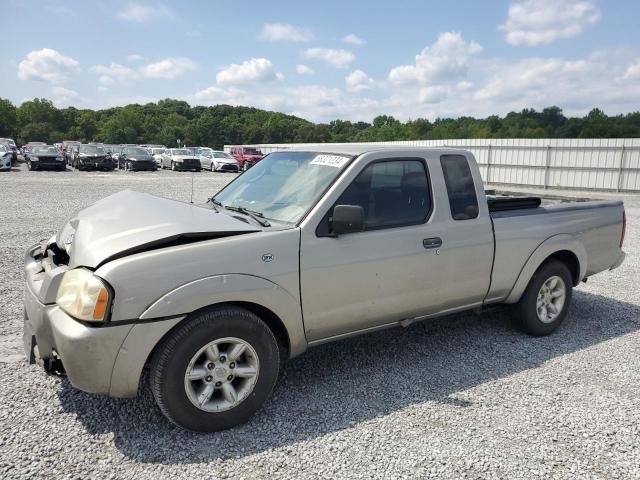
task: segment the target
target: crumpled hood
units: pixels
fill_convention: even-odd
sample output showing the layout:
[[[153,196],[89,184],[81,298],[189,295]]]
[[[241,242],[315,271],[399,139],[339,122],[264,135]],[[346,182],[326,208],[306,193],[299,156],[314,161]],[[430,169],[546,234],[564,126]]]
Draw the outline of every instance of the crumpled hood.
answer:
[[[107,197],[82,210],[71,219],[56,236],[56,244],[69,254],[69,267],[85,266],[94,269],[106,261],[147,250],[183,243],[260,231],[258,227],[208,208],[157,197],[147,194],[126,190]]]

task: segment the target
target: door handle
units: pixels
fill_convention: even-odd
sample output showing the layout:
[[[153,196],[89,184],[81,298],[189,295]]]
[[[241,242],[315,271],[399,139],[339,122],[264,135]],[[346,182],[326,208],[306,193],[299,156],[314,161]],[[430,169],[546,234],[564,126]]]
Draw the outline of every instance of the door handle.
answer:
[[[426,249],[438,248],[442,246],[442,239],[439,237],[434,237],[432,238],[428,238],[423,240],[423,247]]]

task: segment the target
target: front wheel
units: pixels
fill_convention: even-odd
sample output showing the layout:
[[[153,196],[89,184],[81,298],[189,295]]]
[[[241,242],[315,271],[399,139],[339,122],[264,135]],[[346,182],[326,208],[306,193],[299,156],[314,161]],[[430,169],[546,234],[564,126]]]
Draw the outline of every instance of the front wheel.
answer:
[[[552,260],[541,265],[531,279],[515,310],[515,319],[520,329],[533,336],[542,336],[550,334],[558,328],[566,316],[572,297],[572,278],[571,273],[565,264],[556,260]]]
[[[159,344],[152,359],[150,380],[153,394],[160,409],[168,419],[179,426],[193,431],[210,432],[227,429],[245,422],[259,409],[269,396],[277,379],[279,367],[279,351],[278,344],[272,332],[260,318],[251,312],[241,308],[227,307],[205,310],[190,317]]]

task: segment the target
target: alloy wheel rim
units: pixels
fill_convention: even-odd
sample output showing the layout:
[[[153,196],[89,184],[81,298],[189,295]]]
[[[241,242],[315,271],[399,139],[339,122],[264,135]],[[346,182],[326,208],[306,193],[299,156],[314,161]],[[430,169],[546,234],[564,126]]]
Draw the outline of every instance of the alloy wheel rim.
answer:
[[[201,410],[209,412],[220,412],[228,410],[242,403],[253,391],[259,375],[259,362],[257,354],[252,346],[247,342],[241,339],[233,337],[225,337],[208,343],[199,350],[191,359],[185,372],[184,385],[187,396],[193,405]]]
[[[563,309],[566,298],[566,286],[564,280],[558,276],[552,276],[545,281],[539,290],[536,301],[536,309],[538,317],[543,323],[551,323],[559,316]]]

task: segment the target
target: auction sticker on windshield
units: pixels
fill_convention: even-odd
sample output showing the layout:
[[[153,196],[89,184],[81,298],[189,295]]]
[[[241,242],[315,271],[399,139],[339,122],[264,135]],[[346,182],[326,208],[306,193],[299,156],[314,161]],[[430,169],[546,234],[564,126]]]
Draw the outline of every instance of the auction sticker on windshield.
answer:
[[[337,168],[340,168],[346,164],[350,159],[350,157],[341,156],[337,155],[332,155],[322,154],[315,157],[309,164],[312,165],[318,165],[329,166]]]

